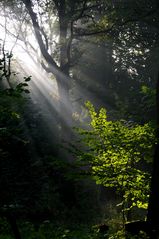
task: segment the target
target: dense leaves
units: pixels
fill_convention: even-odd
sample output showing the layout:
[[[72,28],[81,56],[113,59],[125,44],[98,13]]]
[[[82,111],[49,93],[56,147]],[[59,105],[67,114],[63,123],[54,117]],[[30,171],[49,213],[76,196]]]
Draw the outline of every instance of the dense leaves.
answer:
[[[79,154],[79,159],[87,165],[91,174],[98,184],[102,184],[106,187],[112,187],[116,189],[122,198],[124,206],[124,209],[136,206],[140,208],[147,208],[148,197],[149,193],[149,187],[150,173],[148,169],[148,165],[151,164],[154,145],[156,140],[155,137],[154,128],[149,124],[139,125],[132,122],[121,121],[111,121],[107,119],[106,109],[101,108],[98,114],[95,110],[93,106],[89,101],[86,105],[88,109],[91,120],[90,124],[91,128],[88,130],[78,129],[78,132],[84,145],[87,146],[85,151]]]

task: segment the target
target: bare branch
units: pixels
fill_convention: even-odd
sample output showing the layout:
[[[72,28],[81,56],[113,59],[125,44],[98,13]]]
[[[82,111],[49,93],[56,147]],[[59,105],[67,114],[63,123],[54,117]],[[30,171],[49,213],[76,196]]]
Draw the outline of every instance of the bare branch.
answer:
[[[106,29],[102,30],[97,30],[90,32],[92,31],[89,32],[83,31],[83,28],[81,32],[74,34],[74,36],[75,38],[85,36],[89,36],[101,34],[108,34],[109,33],[115,28],[116,24],[114,23],[112,26]]]

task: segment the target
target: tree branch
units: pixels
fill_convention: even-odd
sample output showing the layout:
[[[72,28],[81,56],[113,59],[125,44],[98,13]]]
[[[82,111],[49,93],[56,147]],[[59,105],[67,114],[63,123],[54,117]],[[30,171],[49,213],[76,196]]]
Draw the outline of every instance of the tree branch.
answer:
[[[145,14],[139,17],[131,18],[130,18],[124,21],[123,19],[123,21],[119,21],[119,19],[115,21],[115,22],[112,26],[108,28],[103,30],[99,30],[87,32],[85,31],[74,34],[74,37],[90,36],[94,35],[103,34],[107,34],[111,32],[113,30],[118,27],[122,27],[130,23],[136,22],[140,22],[138,21],[143,20],[152,15],[156,13],[159,9],[158,8],[154,8],[156,9],[153,9],[149,11]]]
[[[28,11],[31,18],[31,19],[33,26],[35,34],[37,40],[42,54],[44,58],[48,64],[49,65],[50,65],[54,68],[54,72],[51,73],[54,73],[56,75],[59,73],[57,72],[61,69],[59,67],[48,52],[46,46],[43,41],[41,33],[41,31],[38,21],[36,13],[34,12],[32,8],[32,4],[31,0],[23,0],[23,2],[25,5]]]
[[[41,61],[41,65],[44,70],[48,73],[52,73],[52,72],[51,68],[50,68],[45,65],[43,61]]]

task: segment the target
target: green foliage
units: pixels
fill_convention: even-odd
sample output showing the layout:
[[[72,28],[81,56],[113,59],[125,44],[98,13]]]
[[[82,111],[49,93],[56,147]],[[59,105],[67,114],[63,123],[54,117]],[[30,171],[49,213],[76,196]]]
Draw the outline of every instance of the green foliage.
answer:
[[[0,219],[0,232],[2,235],[6,235],[4,234],[9,233],[9,226],[6,219],[3,217],[1,218]]]
[[[0,60],[0,122],[0,192],[1,196],[0,201],[0,212],[6,210],[17,209],[19,205],[22,201],[26,202],[28,196],[28,192],[31,188],[27,190],[29,184],[31,171],[30,163],[28,159],[28,148],[29,141],[28,136],[25,131],[23,115],[24,107],[26,101],[25,94],[29,93],[28,88],[28,82],[31,78],[30,76],[25,78],[21,81],[17,80],[16,76],[12,73],[10,68],[11,60],[11,56],[9,56],[10,64],[6,59],[7,55]]]
[[[39,228],[35,230],[34,225],[31,223],[27,221],[19,223],[19,224],[21,228],[21,235],[23,239],[37,239],[35,238],[42,239],[75,239],[105,239],[103,238],[112,239],[127,239],[125,238],[134,239],[147,239],[147,236],[143,233],[141,232],[138,236],[134,236],[126,237],[125,233],[123,229],[121,229],[116,232],[115,232],[111,230],[106,234],[101,234],[99,231],[98,225],[85,225],[81,224],[77,225],[77,224],[70,225],[56,224],[49,221],[45,221],[41,224]],[[1,239],[13,239],[13,236],[8,234],[10,233],[6,231],[5,233],[1,233],[0,238]]]
[[[31,239],[39,238],[40,239],[64,239],[62,238],[70,239],[74,238],[79,239],[97,239],[99,234],[96,230],[92,229],[91,229],[89,225],[65,225],[53,224],[52,222],[48,221],[44,221],[36,231],[34,227],[30,222],[25,222],[21,225],[22,231],[21,229],[22,238]]]
[[[26,143],[24,139],[21,137],[21,128],[22,122],[21,115],[22,109],[25,101],[24,98],[23,93],[29,93],[28,86],[27,82],[31,80],[31,76],[24,78],[24,82],[23,82],[18,83],[13,85],[15,86],[11,86],[10,81],[10,74],[8,77],[8,72],[4,69],[6,69],[6,60],[7,59],[3,58],[0,61],[0,97],[1,104],[0,105],[0,140],[1,144],[0,151],[1,158],[6,157],[9,153],[9,144],[11,143],[12,139],[22,142],[24,144]],[[10,59],[13,56],[9,56]],[[8,144],[8,148],[6,147]]]
[[[143,97],[142,98],[142,108],[147,111],[149,111],[153,109],[151,108],[155,108],[156,96],[156,90],[152,89],[151,88],[144,85],[141,88],[141,92]]]
[[[149,191],[150,173],[146,168],[150,168],[150,166],[152,159],[153,148],[156,142],[154,130],[150,124],[139,125],[132,122],[127,122],[123,120],[117,121],[108,121],[106,111],[103,107],[98,114],[91,103],[87,101],[86,106],[88,108],[91,121],[89,130],[77,129],[79,136],[80,134],[82,144],[84,144],[86,149],[75,153],[78,154],[78,158],[86,167],[87,172],[90,173],[95,180],[97,184],[101,184],[107,187],[115,188],[116,190],[123,199],[121,205],[123,210],[127,210],[134,207],[143,208],[147,208]]]

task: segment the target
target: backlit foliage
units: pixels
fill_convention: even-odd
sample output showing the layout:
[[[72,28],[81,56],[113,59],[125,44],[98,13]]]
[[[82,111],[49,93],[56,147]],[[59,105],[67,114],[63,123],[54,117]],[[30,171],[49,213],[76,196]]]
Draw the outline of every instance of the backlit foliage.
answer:
[[[117,121],[109,121],[107,118],[107,114],[104,108],[100,109],[99,113],[96,112],[93,106],[90,102],[86,102],[86,106],[88,109],[91,120],[90,124],[91,128],[89,130],[77,129],[78,133],[81,138],[82,146],[83,142],[86,147],[84,152],[81,150],[78,154],[79,160],[89,167],[87,169],[96,181],[97,184],[101,184],[107,187],[115,188],[116,190],[122,198],[122,203],[121,203],[123,210],[130,209],[134,206],[140,208],[147,208],[149,191],[150,173],[149,171],[153,152],[153,147],[155,144],[155,135],[154,128],[149,124],[140,125],[133,122],[128,122],[123,120]]]

